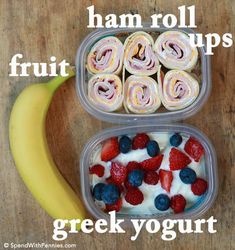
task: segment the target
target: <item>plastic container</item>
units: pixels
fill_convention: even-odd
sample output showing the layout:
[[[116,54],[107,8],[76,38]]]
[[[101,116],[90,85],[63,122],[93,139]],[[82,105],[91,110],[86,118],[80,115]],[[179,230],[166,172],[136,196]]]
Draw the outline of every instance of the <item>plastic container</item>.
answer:
[[[91,214],[98,219],[103,218],[109,221],[109,215],[101,210],[94,202],[91,191],[89,176],[89,168],[91,164],[91,158],[95,148],[103,141],[108,138],[125,134],[131,134],[140,132],[144,132],[148,133],[153,132],[179,132],[194,136],[203,145],[205,152],[205,161],[206,173],[208,184],[208,190],[194,206],[179,214],[147,215],[140,214],[140,215],[129,216],[126,214],[116,214],[120,218],[125,218],[125,223],[129,224],[131,218],[151,218],[161,220],[166,219],[193,219],[198,217],[205,213],[211,206],[216,197],[218,188],[216,155],[213,147],[207,137],[195,128],[188,125],[178,124],[161,124],[157,125],[141,125],[117,127],[104,130],[89,140],[89,141],[85,146],[80,159],[80,173],[82,194],[85,205]]]
[[[92,46],[100,39],[106,36],[117,36],[121,40],[128,36],[129,33],[131,33],[142,30],[142,31],[151,32],[151,34],[165,32],[163,31],[170,30],[166,28],[150,28],[150,25],[146,25],[146,27],[138,29],[125,28],[109,29],[99,29],[89,34],[84,40],[79,48],[77,52],[76,61],[76,87],[78,95],[82,105],[86,111],[100,120],[106,121],[112,123],[131,123],[131,124],[135,121],[139,123],[144,123],[149,124],[153,122],[167,122],[174,121],[187,118],[195,114],[203,105],[206,101],[209,95],[211,87],[210,58],[210,57],[205,55],[205,51],[204,47],[198,49],[200,57],[201,63],[201,86],[199,95],[195,101],[189,106],[181,110],[173,111],[167,111],[150,114],[135,114],[119,113],[115,112],[111,113],[105,112],[98,109],[93,105],[89,102],[87,95],[88,80],[90,76],[86,68],[86,64],[87,56]],[[194,31],[186,28],[184,29],[170,29],[172,30],[177,30],[182,31],[186,33],[195,33]]]

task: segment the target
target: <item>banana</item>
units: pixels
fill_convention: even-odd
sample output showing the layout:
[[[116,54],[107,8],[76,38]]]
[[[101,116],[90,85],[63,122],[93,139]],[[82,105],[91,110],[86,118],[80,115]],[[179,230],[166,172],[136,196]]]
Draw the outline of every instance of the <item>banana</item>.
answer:
[[[10,146],[15,163],[16,166],[24,182],[34,197],[47,212],[51,216],[55,219],[81,219],[81,222],[85,217],[85,210],[81,201],[59,172],[51,156],[46,139],[45,128],[45,120],[48,108],[54,93],[59,86],[69,78],[75,75],[74,71],[70,68],[67,77],[57,76],[47,83],[34,84],[30,85],[23,90],[15,101],[10,117],[9,126],[9,134]]]

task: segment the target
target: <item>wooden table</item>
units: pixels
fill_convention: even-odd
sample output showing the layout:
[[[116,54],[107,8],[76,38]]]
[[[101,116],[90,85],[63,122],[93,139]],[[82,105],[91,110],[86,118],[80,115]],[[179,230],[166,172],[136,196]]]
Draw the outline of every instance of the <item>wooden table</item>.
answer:
[[[83,39],[91,30],[87,29],[88,17],[86,7],[95,4],[96,12],[105,15],[112,13],[119,15],[130,12],[139,12],[145,21],[152,13],[178,13],[177,7],[187,2],[188,6],[196,4],[196,21],[199,31],[204,33],[215,32],[221,34],[231,31],[235,36],[235,0],[221,0],[168,1],[164,0],[154,1],[132,0],[134,1],[120,0],[116,1],[104,0],[97,1],[49,0],[16,1],[0,0],[0,77],[1,81],[0,104],[1,131],[0,170],[0,243],[7,242],[11,243],[40,242],[53,243],[52,237],[53,221],[38,205],[27,189],[16,171],[9,148],[8,137],[8,122],[11,108],[16,97],[24,87],[33,82],[44,81],[48,79],[35,79],[31,70],[31,77],[8,77],[9,68],[8,63],[13,55],[20,52],[24,54],[24,61],[37,62],[49,62],[50,56],[55,55],[58,61],[65,59],[73,65],[76,51]],[[77,243],[77,249],[200,249],[235,249],[234,234],[234,219],[235,167],[234,163],[235,121],[234,115],[235,109],[234,101],[235,89],[234,48],[224,48],[220,46],[214,49],[215,54],[212,58],[212,76],[213,88],[210,98],[199,113],[184,122],[195,126],[208,135],[215,147],[218,156],[219,190],[218,198],[211,209],[206,214],[203,218],[208,218],[213,215],[219,221],[216,225],[217,233],[212,235],[208,233],[184,235],[178,234],[176,240],[169,242],[161,241],[159,233],[152,235],[143,231],[135,242],[129,240],[134,230],[128,230],[126,234],[97,234],[99,233],[70,235],[63,243]],[[71,80],[61,87],[54,97],[47,118],[47,137],[54,159],[62,173],[75,190],[79,193],[79,159],[82,148],[88,139],[102,129],[111,125],[97,120],[85,112],[79,102],[75,92],[75,79]]]

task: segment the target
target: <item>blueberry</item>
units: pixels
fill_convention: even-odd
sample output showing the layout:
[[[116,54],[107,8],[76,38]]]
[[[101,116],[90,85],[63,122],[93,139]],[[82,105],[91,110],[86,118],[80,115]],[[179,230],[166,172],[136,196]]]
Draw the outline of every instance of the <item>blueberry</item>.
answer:
[[[178,133],[176,133],[170,137],[170,144],[175,147],[178,147],[182,142],[182,136]]]
[[[131,150],[132,144],[132,143],[131,139],[127,136],[122,136],[119,141],[119,147],[121,152],[125,154],[126,153],[127,153]]]
[[[191,184],[195,182],[197,177],[195,171],[192,169],[187,167],[185,168],[184,168],[181,170],[179,175],[182,182],[186,184]]]
[[[93,189],[93,196],[94,196],[96,200],[102,200],[101,195],[105,186],[105,184],[103,183],[99,183],[95,185]]]
[[[102,199],[105,204],[111,205],[115,203],[119,198],[119,196],[120,196],[118,187],[114,184],[107,184],[104,188],[102,193],[101,196]]]
[[[149,155],[149,156],[153,157],[158,155],[160,153],[160,149],[158,143],[156,141],[150,140],[147,144],[147,151]]]
[[[137,170],[132,170],[128,175],[128,181],[132,186],[137,187],[141,185],[144,177],[144,171],[139,169],[135,169]]]
[[[155,206],[158,210],[163,211],[167,210],[170,206],[170,198],[165,194],[161,194],[157,196],[154,201]]]

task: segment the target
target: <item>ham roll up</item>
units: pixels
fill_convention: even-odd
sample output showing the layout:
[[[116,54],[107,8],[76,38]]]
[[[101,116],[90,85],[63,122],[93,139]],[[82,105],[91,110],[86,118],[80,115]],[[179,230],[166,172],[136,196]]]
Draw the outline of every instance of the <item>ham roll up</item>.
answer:
[[[122,89],[123,89],[121,80],[118,76],[110,74],[97,74],[99,75],[95,75],[89,80],[88,85],[88,97],[91,102],[99,109],[103,111],[110,112],[116,111],[116,110],[120,109],[122,105],[123,99]]]
[[[89,54],[88,53],[87,64],[87,68],[90,73],[95,74],[102,73],[119,74],[122,68],[123,60],[124,49],[123,45],[119,39],[115,37],[111,36],[102,39],[97,42],[92,48]]]

